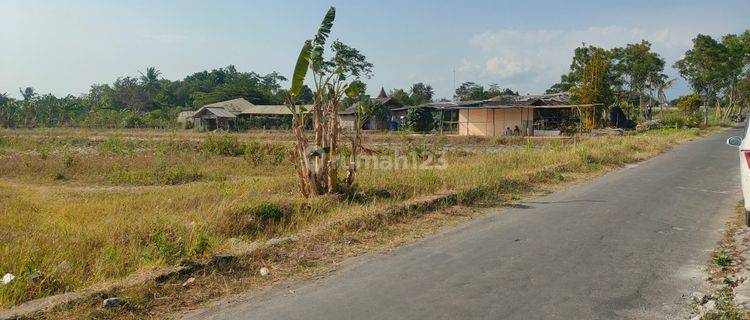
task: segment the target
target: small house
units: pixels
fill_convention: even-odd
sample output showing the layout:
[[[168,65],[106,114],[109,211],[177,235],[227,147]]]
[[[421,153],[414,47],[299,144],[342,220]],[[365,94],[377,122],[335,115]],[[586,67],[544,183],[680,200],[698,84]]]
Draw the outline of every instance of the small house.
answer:
[[[236,124],[237,116],[221,107],[209,107],[205,106],[196,111],[193,116],[195,127],[201,130],[212,131],[219,129],[226,130],[231,130],[236,128]]]
[[[383,130],[396,129],[398,122],[394,117],[392,112],[394,109],[403,107],[403,105],[386,94],[384,88],[382,88],[377,98],[371,98],[372,108],[375,109],[371,117],[362,125],[362,129],[369,130]],[[355,130],[356,111],[359,106],[359,102],[346,109],[338,112],[340,125],[343,130]]]
[[[206,105],[194,112],[192,117],[197,129],[211,131],[219,129],[226,130],[255,129],[285,129],[291,127],[292,112],[284,105],[254,105],[243,98],[240,98]]]

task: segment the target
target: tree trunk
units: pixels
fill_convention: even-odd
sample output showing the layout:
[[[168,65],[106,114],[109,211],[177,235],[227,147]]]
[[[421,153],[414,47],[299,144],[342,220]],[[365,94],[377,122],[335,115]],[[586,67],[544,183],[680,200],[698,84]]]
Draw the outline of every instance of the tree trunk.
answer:
[[[351,188],[354,181],[354,177],[357,170],[357,156],[358,148],[361,144],[361,123],[362,119],[359,115],[355,115],[355,135],[352,140],[352,153],[351,153],[346,183],[347,188]]]
[[[703,125],[705,128],[708,124],[708,98],[706,97],[702,99],[703,101],[703,121]]]

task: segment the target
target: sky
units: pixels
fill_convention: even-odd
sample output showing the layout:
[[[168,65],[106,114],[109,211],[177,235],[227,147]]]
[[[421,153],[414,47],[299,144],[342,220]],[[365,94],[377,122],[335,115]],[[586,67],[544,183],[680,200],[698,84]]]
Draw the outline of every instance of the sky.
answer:
[[[19,98],[18,88],[32,86],[40,93],[52,93],[59,96],[84,94],[93,83],[112,83],[117,77],[136,76],[151,65],[160,70],[164,78],[176,80],[198,71],[234,65],[241,71],[253,71],[264,74],[276,71],[288,78],[304,40],[312,37],[328,7],[336,6],[337,15],[331,36],[359,49],[374,66],[372,78],[366,80],[369,94],[376,95],[382,86],[387,90],[410,87],[413,83],[424,82],[433,86],[437,97],[452,97],[455,87],[466,80],[485,85],[493,83],[527,94],[542,93],[568,71],[574,49],[583,43],[610,48],[647,39],[666,61],[666,75],[679,79],[679,74],[671,67],[691,45],[691,39],[700,33],[718,37],[728,33],[739,33],[750,28],[750,1],[658,1],[492,1],[488,0],[456,1],[425,0],[403,1],[320,1],[316,0],[284,1],[177,0],[125,1],[83,0],[33,1],[0,0],[0,91]],[[673,98],[690,92],[684,80],[680,79],[667,94]]]

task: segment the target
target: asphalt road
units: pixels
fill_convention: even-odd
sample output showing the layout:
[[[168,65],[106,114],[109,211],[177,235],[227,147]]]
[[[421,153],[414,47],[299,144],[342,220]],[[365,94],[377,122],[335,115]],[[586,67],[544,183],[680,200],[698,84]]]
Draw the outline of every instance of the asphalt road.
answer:
[[[727,219],[740,198],[737,151],[724,143],[727,136],[741,134],[739,128],[684,144],[660,156],[513,208],[499,208],[482,217],[387,254],[373,254],[355,259],[324,279],[288,284],[198,311],[187,317],[194,319],[621,319],[685,319],[688,315],[690,292],[703,289],[702,271]]]

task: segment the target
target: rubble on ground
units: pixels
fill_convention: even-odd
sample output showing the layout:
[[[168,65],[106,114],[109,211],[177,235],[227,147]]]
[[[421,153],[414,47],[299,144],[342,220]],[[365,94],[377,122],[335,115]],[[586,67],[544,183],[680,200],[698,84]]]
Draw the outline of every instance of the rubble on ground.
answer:
[[[661,120],[649,120],[644,122],[640,123],[636,126],[636,129],[640,131],[645,131],[649,130],[658,129],[662,127],[662,123]]]
[[[591,132],[591,136],[620,136],[624,135],[624,130],[619,128],[604,128],[600,129],[593,129]]]

